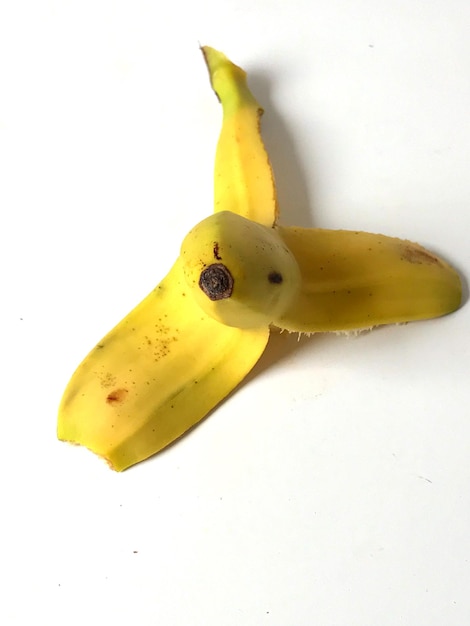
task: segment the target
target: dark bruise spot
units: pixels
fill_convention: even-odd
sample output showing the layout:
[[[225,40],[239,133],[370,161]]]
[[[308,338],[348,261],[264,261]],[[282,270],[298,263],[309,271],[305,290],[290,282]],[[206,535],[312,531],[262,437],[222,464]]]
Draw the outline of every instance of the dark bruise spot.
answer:
[[[208,296],[210,300],[215,301],[228,298],[232,295],[234,282],[231,274],[225,265],[219,263],[217,264],[213,264],[207,267],[200,273],[199,286],[204,293]]]
[[[275,284],[281,284],[283,281],[282,273],[281,275],[278,271],[273,271],[268,275],[268,279],[270,283]]]
[[[412,244],[403,246],[402,258],[407,261],[414,264],[428,264],[433,265],[435,264],[440,265],[440,259],[423,248],[410,245]]]
[[[218,242],[214,242],[213,253],[215,259],[220,261],[222,258],[223,257],[219,256],[219,246]]]
[[[106,398],[106,402],[109,404],[113,405],[122,403],[125,399],[128,393],[128,390],[124,388],[120,388],[110,392]]]

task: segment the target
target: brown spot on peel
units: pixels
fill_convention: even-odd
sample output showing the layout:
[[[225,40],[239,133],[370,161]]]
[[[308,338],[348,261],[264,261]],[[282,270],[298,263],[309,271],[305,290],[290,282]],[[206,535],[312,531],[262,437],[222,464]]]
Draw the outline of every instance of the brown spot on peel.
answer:
[[[106,398],[106,402],[111,405],[121,404],[125,399],[128,393],[128,390],[124,388],[119,388],[109,393]]]
[[[223,259],[221,258],[223,257],[219,256],[219,246],[218,242],[214,242],[213,252],[214,258],[215,259],[219,261]]]

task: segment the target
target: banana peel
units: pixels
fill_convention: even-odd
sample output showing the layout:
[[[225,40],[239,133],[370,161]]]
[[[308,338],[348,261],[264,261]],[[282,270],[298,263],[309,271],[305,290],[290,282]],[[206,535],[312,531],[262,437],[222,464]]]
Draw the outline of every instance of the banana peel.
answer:
[[[210,47],[206,46],[201,48],[209,71],[211,85],[222,105],[223,121],[216,150],[214,174],[214,211],[230,211],[270,227],[274,225],[278,216],[277,195],[272,167],[260,134],[260,121],[263,110],[248,88],[246,73],[243,69],[230,62],[224,54]]]
[[[183,240],[180,255],[168,274],[149,295],[97,344],[75,371],[62,397],[58,419],[58,439],[85,446],[106,460],[111,468],[119,472],[159,452],[201,420],[236,387],[258,361],[266,347],[272,327],[307,333],[363,329],[385,324],[438,317],[456,310],[461,304],[461,283],[458,273],[447,262],[417,244],[384,235],[342,230],[309,229],[279,226],[276,189],[272,168],[259,131],[262,109],[248,88],[245,72],[217,50],[206,46],[202,48],[213,88],[223,107],[223,122],[216,152],[214,175],[214,214],[197,224]]]
[[[354,231],[279,227],[280,235],[298,260],[302,278],[302,288],[278,322],[279,326],[290,331],[308,332],[337,330],[346,331],[366,329],[379,325],[407,322],[439,317],[457,309],[461,301],[461,283],[459,275],[448,263],[420,245],[409,241],[383,235]]]
[[[203,312],[188,292],[179,258],[163,281],[107,335],[103,338],[78,367],[67,388],[60,407],[58,429],[59,438],[83,445],[105,458],[113,469],[120,471],[152,455],[176,439],[200,420],[238,384],[254,365],[265,348],[269,337],[269,328],[243,330],[222,325]]]

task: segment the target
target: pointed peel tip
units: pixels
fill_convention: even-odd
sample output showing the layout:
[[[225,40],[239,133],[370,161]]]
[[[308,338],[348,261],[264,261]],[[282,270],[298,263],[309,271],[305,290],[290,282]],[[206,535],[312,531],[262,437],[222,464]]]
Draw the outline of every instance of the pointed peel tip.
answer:
[[[235,64],[223,53],[209,46],[200,46],[209,74],[211,86],[217,97],[224,107],[228,107],[251,106],[255,107],[260,115],[263,113],[263,109],[256,100],[247,85],[247,75],[244,69]]]

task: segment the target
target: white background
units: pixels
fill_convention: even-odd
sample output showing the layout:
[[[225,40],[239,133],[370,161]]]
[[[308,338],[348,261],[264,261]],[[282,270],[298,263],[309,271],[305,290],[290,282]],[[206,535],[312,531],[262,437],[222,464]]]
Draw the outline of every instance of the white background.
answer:
[[[276,171],[283,223],[366,230],[413,239],[445,256],[467,279],[470,273],[470,5],[467,0],[201,0],[196,1],[6,0],[0,7],[1,407],[0,623],[7,625],[251,626],[468,626],[470,619],[470,305],[441,320],[383,328],[354,339],[324,334],[297,342],[296,336],[276,335],[248,381],[197,428],[170,449],[119,475],[88,451],[55,441],[57,404],[70,375],[87,351],[165,275],[187,230],[211,212],[213,158],[221,113],[197,44],[217,46],[248,71],[251,88],[264,106],[263,133]]]

